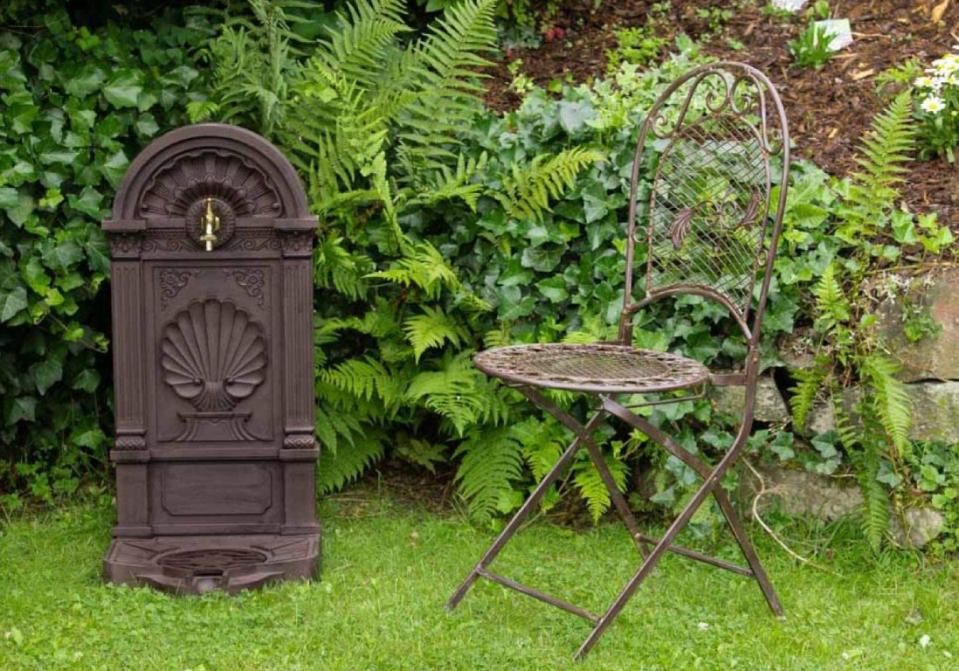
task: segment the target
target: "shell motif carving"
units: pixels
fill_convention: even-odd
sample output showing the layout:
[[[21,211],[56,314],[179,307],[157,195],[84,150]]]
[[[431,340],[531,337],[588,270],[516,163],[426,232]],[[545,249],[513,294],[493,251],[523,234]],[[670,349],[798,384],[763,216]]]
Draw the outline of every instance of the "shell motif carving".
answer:
[[[142,217],[185,217],[191,205],[198,201],[210,197],[220,200],[237,216],[269,215],[278,217],[281,212],[281,201],[274,185],[267,176],[243,157],[225,151],[208,149],[180,156],[159,168],[142,196],[139,208]]]
[[[211,412],[232,410],[240,400],[249,397],[264,380],[267,361],[265,340],[260,326],[251,321],[249,314],[228,301],[210,300],[194,302],[176,316],[165,328],[161,346],[163,379],[178,396],[189,401],[198,411]]]

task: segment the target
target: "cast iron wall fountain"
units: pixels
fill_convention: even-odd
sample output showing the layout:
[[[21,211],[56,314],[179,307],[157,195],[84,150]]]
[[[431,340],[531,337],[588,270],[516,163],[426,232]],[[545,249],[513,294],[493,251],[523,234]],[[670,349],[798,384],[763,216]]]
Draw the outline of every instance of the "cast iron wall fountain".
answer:
[[[174,130],[153,142],[132,163],[118,190],[111,218],[102,224],[111,241],[116,441],[110,456],[116,467],[118,520],[105,562],[106,577],[113,582],[151,585],[173,591],[199,593],[218,588],[232,592],[276,579],[311,577],[319,560],[320,530],[314,514],[314,467],[319,452],[314,440],[312,250],[316,219],[308,211],[304,191],[290,163],[274,146],[253,132],[223,124],[202,124]]]

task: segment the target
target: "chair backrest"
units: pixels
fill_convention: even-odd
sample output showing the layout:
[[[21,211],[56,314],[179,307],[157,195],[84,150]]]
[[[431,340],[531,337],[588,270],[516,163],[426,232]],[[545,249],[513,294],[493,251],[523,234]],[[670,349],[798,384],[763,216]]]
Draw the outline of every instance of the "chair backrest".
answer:
[[[751,348],[756,347],[785,205],[789,160],[789,141],[786,115],[777,91],[763,72],[743,63],[719,62],[696,68],[675,81],[655,102],[642,126],[634,158],[629,209],[625,290],[622,337],[631,337],[631,320],[625,321],[638,307],[659,296],[693,293],[723,302],[749,339]],[[634,262],[636,243],[646,246],[644,298],[638,302],[633,297]],[[639,180],[649,150],[656,152],[651,183]],[[774,180],[781,184],[777,202],[770,202]],[[762,278],[758,296],[754,295],[756,281],[762,270]],[[639,192],[648,185],[648,195]],[[773,170],[781,160],[781,170]]]

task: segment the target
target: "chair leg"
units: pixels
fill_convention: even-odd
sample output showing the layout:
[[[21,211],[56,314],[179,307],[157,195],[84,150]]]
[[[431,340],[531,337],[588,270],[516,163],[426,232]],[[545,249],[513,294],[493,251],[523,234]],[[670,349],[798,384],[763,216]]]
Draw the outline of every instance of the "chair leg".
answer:
[[[776,593],[725,492],[720,488],[716,488],[713,492],[721,511],[727,522],[772,612],[777,616],[783,616],[783,609]],[[711,474],[712,470],[705,462],[685,450],[663,431],[619,404],[607,398],[603,402],[604,409],[641,431],[689,466],[705,479]]]
[[[583,426],[572,417],[535,390],[529,389],[524,392],[527,397],[537,405],[547,411],[568,428],[581,437],[590,457],[610,495],[613,504],[628,530],[641,556],[645,557],[647,553],[640,528],[636,519],[624,497],[619,490],[599,448],[591,436],[592,429]]]
[[[736,443],[720,461],[650,553],[604,614],[599,620],[592,631],[574,655],[576,659],[582,659],[592,648],[629,600],[638,587],[655,567],[662,556],[668,549],[677,535],[687,524],[728,469],[736,459],[744,441]]]
[[[452,612],[489,564],[492,562],[509,541],[523,522],[536,507],[551,485],[560,475],[581,447],[584,439],[603,419],[605,412],[599,411],[587,424],[576,431],[576,437],[522,505],[490,547],[447,602],[446,609]],[[529,396],[529,392],[524,388],[518,389]]]
[[[769,579],[754,548],[749,540],[735,511],[727,495],[720,488],[716,488],[713,493],[722,512],[727,521],[738,544],[772,612],[778,617],[782,617],[784,612],[778,596]]]

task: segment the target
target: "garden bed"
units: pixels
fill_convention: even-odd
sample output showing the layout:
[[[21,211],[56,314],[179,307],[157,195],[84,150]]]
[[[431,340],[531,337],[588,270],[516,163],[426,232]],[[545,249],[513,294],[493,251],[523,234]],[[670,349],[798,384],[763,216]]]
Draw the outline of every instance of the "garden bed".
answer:
[[[886,103],[877,92],[876,75],[915,56],[927,62],[945,53],[959,38],[959,2],[950,3],[938,25],[929,19],[934,3],[908,0],[843,1],[830,3],[831,16],[850,18],[855,41],[819,69],[794,67],[787,43],[798,36],[807,23],[801,14],[789,19],[763,11],[763,3],[742,3],[724,23],[712,25],[696,11],[711,7],[729,7],[730,3],[713,1],[693,3],[677,2],[670,8],[666,24],[671,38],[682,32],[704,42],[704,51],[718,58],[748,62],[769,73],[782,94],[790,122],[790,129],[798,156],[811,159],[828,172],[842,176],[855,169],[854,150],[873,117]],[[607,66],[606,50],[616,47],[615,30],[644,25],[652,1],[612,0],[600,3],[583,0],[563,3],[552,24],[564,30],[564,38],[545,40],[539,48],[510,48],[492,72],[486,98],[488,105],[501,111],[516,107],[521,98],[509,88],[512,77],[507,65],[515,59],[522,59],[521,71],[543,87],[558,79],[580,82],[605,75]],[[918,212],[938,211],[940,220],[959,232],[959,169],[943,160],[912,162],[907,179],[910,185],[903,194],[908,207]]]

